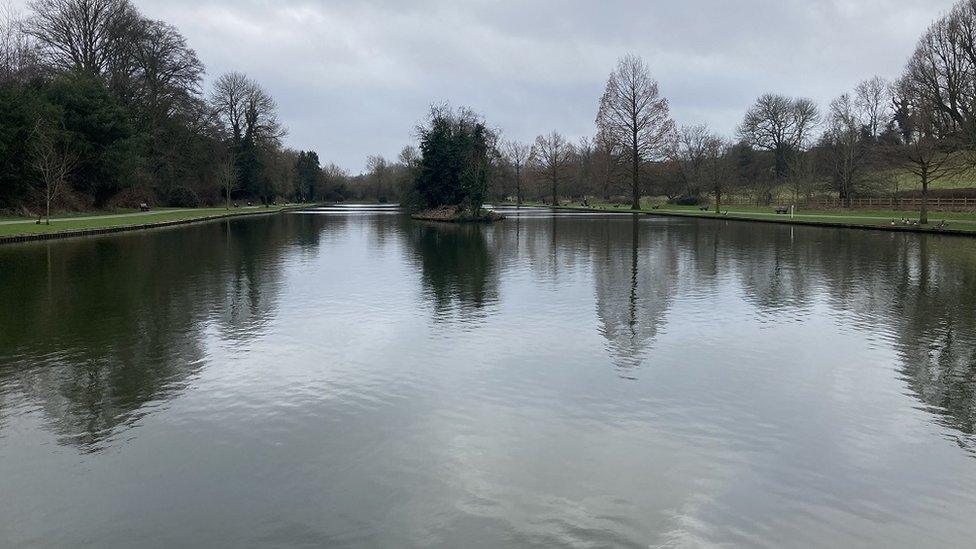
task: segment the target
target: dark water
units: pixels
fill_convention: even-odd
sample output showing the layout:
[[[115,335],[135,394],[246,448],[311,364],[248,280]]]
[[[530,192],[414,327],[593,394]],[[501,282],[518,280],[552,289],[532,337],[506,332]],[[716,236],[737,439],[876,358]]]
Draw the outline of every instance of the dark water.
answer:
[[[0,547],[492,547],[805,546],[972,546],[976,527],[976,240],[740,223],[527,212],[490,227],[427,226],[390,213],[321,211],[108,237],[0,247]]]

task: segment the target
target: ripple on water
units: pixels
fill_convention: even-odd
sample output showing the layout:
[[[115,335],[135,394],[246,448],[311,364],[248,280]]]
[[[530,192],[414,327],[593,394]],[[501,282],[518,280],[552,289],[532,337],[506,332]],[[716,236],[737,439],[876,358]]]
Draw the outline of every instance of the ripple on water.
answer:
[[[554,214],[544,209],[507,210],[504,223],[468,228],[415,224],[393,209],[336,206],[297,214],[186,227],[179,230],[2,249],[0,279],[0,465],[0,536],[17,544],[127,546],[121,536],[163,540],[167,545],[386,546],[885,546],[966,545],[976,533],[971,516],[976,504],[973,403],[976,314],[972,249],[954,241],[804,228],[592,214]]]

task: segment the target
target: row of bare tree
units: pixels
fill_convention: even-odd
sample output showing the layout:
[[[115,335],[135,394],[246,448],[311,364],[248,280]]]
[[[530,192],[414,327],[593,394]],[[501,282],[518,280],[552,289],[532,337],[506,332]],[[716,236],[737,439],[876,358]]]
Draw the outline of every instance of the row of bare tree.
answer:
[[[723,196],[733,195],[764,205],[780,199],[798,203],[824,195],[847,201],[857,197],[916,192],[927,198],[932,182],[971,170],[976,158],[976,54],[976,0],[963,0],[948,14],[934,23],[921,39],[903,74],[892,82],[876,76],[866,80],[821,108],[811,99],[764,93],[747,111],[734,136],[721,136],[702,124],[678,127],[671,117],[669,104],[642,58],[630,54],[620,59],[609,77],[597,111],[595,135],[572,142],[556,130],[539,136],[531,143],[503,139],[498,150],[494,195],[520,202],[532,197],[552,204],[569,199],[583,201],[593,198],[630,204],[640,209],[642,196],[662,196],[671,201],[690,204],[711,203],[721,212]],[[395,171],[408,181],[410,162],[372,164],[362,182],[384,181],[380,174]],[[927,223],[928,211],[923,204],[920,222]]]

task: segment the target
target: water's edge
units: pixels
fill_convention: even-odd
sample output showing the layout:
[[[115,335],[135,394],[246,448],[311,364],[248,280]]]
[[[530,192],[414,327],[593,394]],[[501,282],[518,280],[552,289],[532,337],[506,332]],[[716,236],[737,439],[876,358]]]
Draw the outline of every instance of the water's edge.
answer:
[[[783,219],[770,219],[735,217],[705,213],[698,214],[690,213],[653,211],[607,210],[586,207],[544,206],[544,208],[554,211],[630,215],[637,215],[729,221],[763,223],[786,225],[792,225],[877,231],[930,234],[976,238],[976,232],[953,229],[943,229],[909,226],[861,225],[835,222],[823,222]]]
[[[307,204],[302,206],[287,207],[271,211],[260,211],[238,212],[194,218],[130,225],[61,231],[49,233],[38,233],[4,236],[0,237],[0,245],[37,241],[49,240],[117,233],[161,228],[235,218],[263,215],[271,215],[285,212],[301,210],[308,207]]]

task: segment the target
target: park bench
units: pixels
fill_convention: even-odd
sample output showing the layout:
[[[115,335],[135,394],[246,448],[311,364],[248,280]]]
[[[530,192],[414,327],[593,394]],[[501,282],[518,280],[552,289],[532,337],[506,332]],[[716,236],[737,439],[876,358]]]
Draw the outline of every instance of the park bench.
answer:
[[[139,206],[139,210],[142,212],[146,212],[150,211],[150,206],[146,203],[140,203]]]
[[[707,206],[703,206],[699,207],[699,209],[700,211],[705,212],[709,211],[709,207]]]
[[[778,214],[785,214],[789,213],[789,208],[787,207],[776,207],[775,209],[775,213]]]

